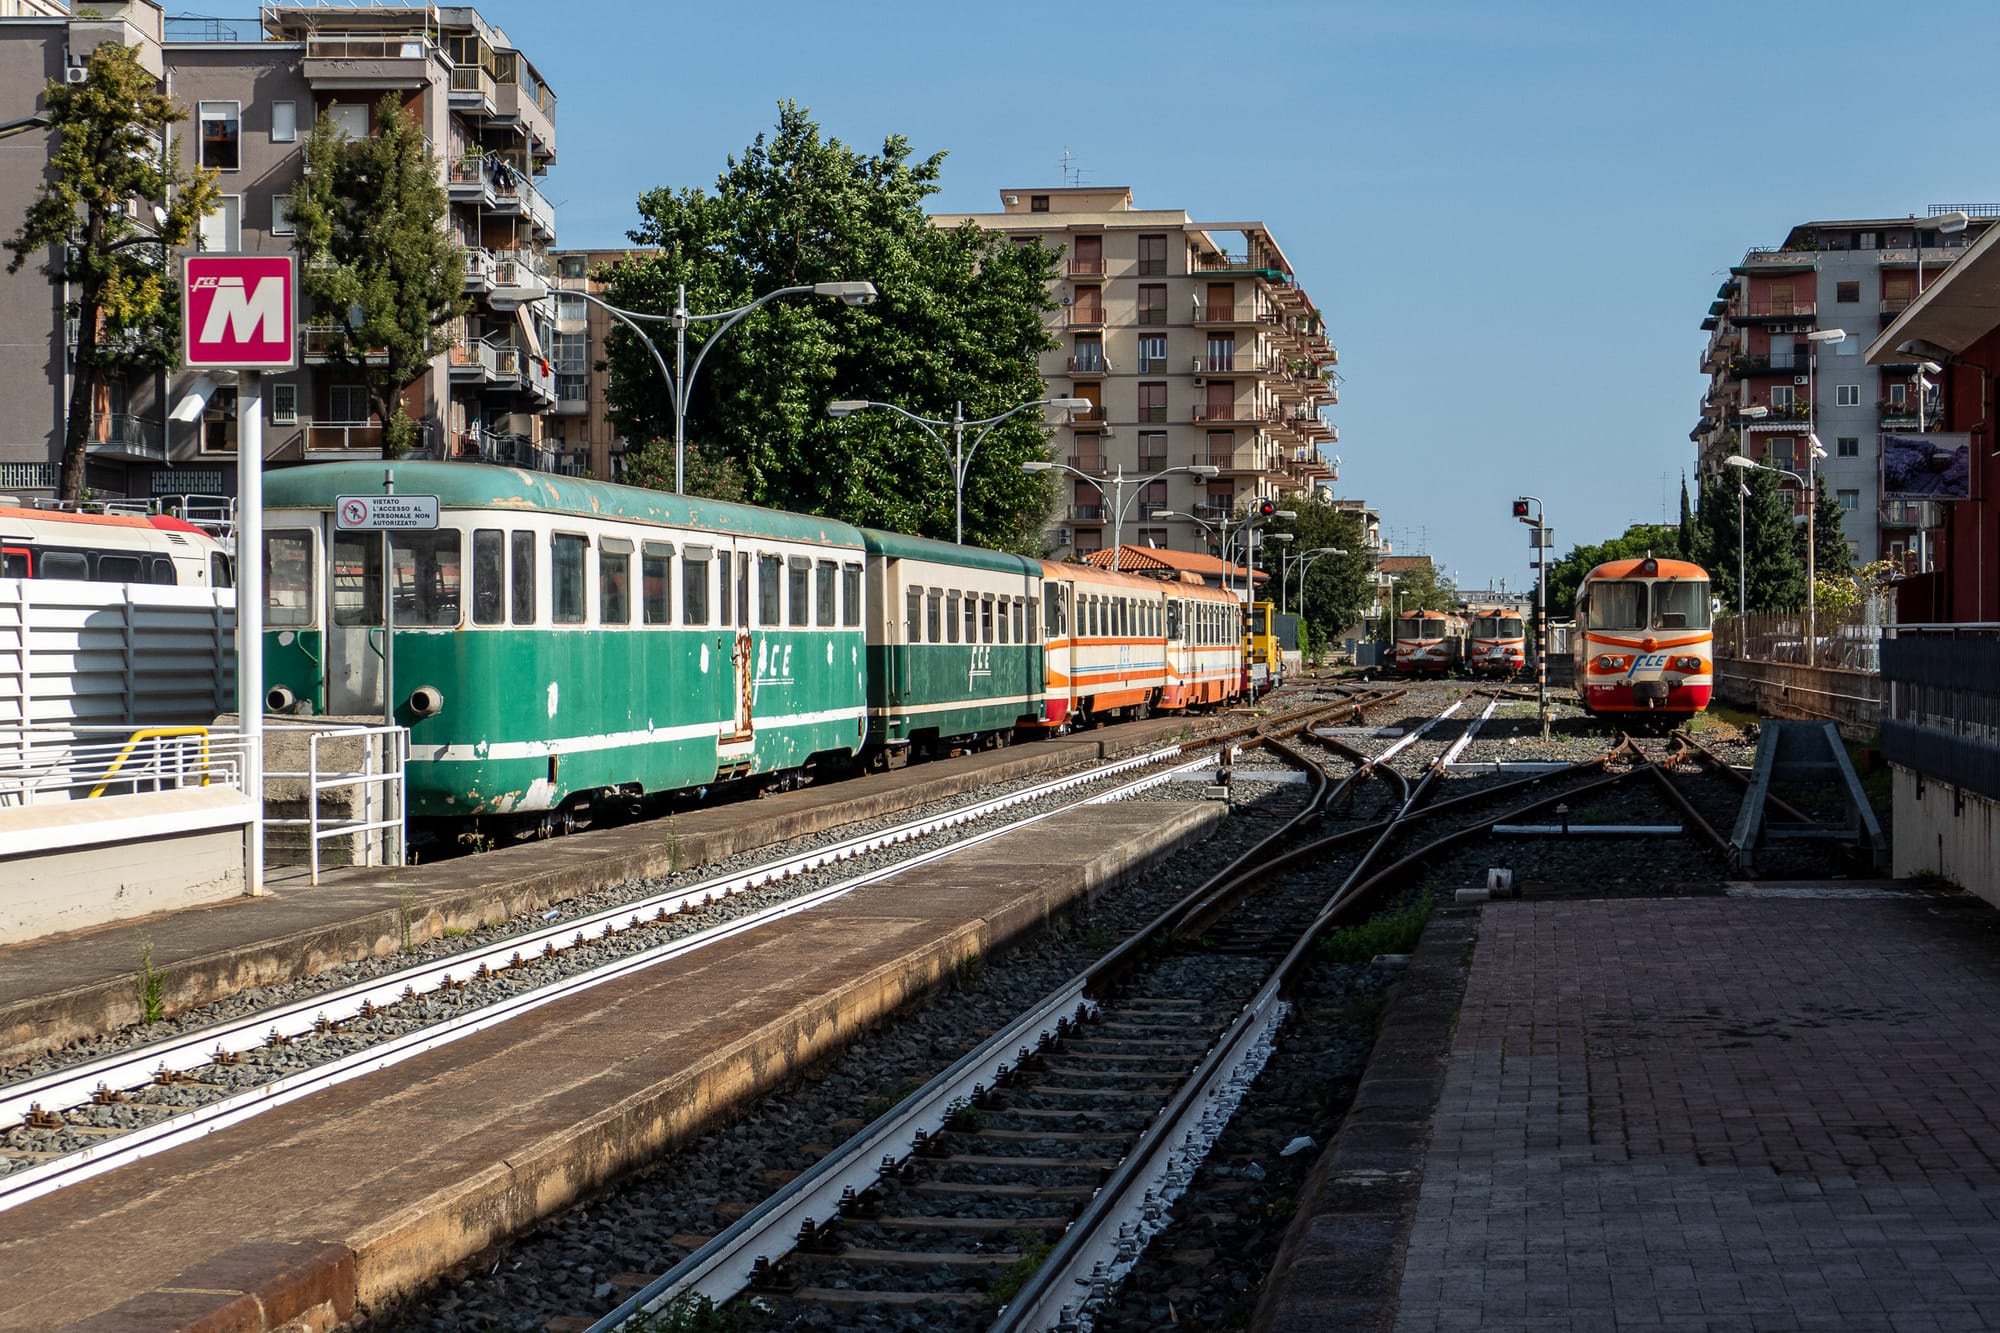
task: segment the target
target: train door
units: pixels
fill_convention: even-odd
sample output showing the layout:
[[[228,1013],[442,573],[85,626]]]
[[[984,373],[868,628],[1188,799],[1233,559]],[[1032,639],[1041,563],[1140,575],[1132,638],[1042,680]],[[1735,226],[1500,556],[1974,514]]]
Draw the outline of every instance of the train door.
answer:
[[[381,716],[384,710],[385,661],[382,548],[381,533],[335,531],[329,543],[326,684],[328,713],[337,716]]]
[[[718,551],[722,577],[722,593],[727,609],[733,609],[734,636],[729,669],[722,681],[728,697],[722,703],[722,713],[730,725],[721,739],[721,761],[726,765],[735,760],[747,760],[753,748],[754,725],[753,721],[755,650],[752,626],[752,556],[747,552]]]
[[[1069,722],[1076,698],[1075,665],[1078,656],[1072,636],[1070,584],[1045,578],[1042,584],[1042,606],[1045,664],[1046,714],[1052,722]]]

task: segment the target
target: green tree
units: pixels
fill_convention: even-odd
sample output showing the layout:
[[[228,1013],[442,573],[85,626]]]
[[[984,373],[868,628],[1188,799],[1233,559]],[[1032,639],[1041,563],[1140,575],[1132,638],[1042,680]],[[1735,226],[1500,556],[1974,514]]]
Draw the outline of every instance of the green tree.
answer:
[[[711,476],[740,478],[744,497],[757,503],[950,540],[953,532],[953,488],[946,454],[926,432],[892,413],[875,411],[829,420],[825,406],[837,398],[887,401],[925,418],[949,419],[958,403],[971,421],[1047,395],[1036,358],[1054,345],[1043,325],[1057,254],[1038,245],[1016,245],[972,226],[933,227],[923,202],[937,192],[943,153],[915,161],[908,140],[892,135],[873,156],[824,137],[805,109],[786,101],[773,131],[730,160],[712,188],[654,189],[641,196],[633,241],[658,253],[626,260],[607,273],[607,300],[626,308],[668,314],[681,283],[694,313],[735,308],[782,287],[826,281],[873,281],[880,298],[864,309],[807,297],[775,301],[751,314],[710,348],[687,404],[688,453],[712,460]],[[1039,555],[1058,481],[1022,473],[1020,463],[1049,456],[1041,414],[1029,410],[996,428],[979,448],[964,491],[967,541]],[[647,349],[621,331],[609,340],[610,404],[617,427],[630,438],[673,438],[672,400]],[[697,323],[688,329],[690,364],[715,326]],[[690,492],[710,493],[691,477]]]
[[[288,195],[297,249],[301,257],[301,292],[310,304],[330,366],[366,384],[372,405],[384,424],[385,452],[399,457],[417,443],[420,431],[405,409],[403,390],[426,371],[439,349],[438,329],[465,314],[464,253],[444,225],[449,203],[421,125],[392,92],[376,105],[374,136],[350,139],[325,112],[303,147],[307,169]]]
[[[1678,529],[1670,525],[1634,524],[1620,536],[1601,543],[1574,546],[1568,554],[1552,564],[1548,571],[1547,609],[1551,618],[1565,617],[1572,611],[1583,577],[1595,566],[1609,561],[1642,558],[1649,554],[1663,558],[1675,558],[1678,547]]]
[[[1804,605],[1803,541],[1789,494],[1774,472],[1749,469],[1727,469],[1703,489],[1700,514],[1713,590],[1732,614],[1738,605],[1739,513],[1743,514],[1741,556],[1744,573],[1744,606],[1750,612],[1796,609]]]
[[[1682,474],[1680,491],[1678,527],[1676,543],[1679,558],[1706,566],[1708,561],[1704,532],[1691,505],[1685,472]]]
[[[40,271],[71,295],[64,312],[76,329],[72,379],[57,486],[58,498],[73,501],[82,497],[94,405],[111,380],[165,368],[179,357],[180,285],[167,264],[167,251],[190,244],[201,217],[214,208],[218,193],[211,170],[183,171],[167,126],[186,120],[186,112],[159,90],[158,80],[139,63],[136,48],[106,42],[91,51],[84,83],[47,82],[42,94],[56,142],[48,172],[8,248],[13,254],[7,272],[16,273],[38,253],[49,253]]]
[[[1427,560],[1405,569],[1398,574],[1394,604],[1398,613],[1414,610],[1451,611],[1457,602],[1457,590],[1449,580],[1440,576],[1433,562]]]
[[[1314,643],[1336,644],[1342,631],[1358,623],[1372,604],[1371,566],[1361,516],[1315,498],[1325,491],[1289,494],[1280,501],[1280,508],[1298,513],[1295,520],[1276,520],[1269,525],[1272,533],[1290,533],[1294,540],[1287,546],[1275,543],[1262,547],[1266,569],[1287,579],[1289,584],[1283,595],[1270,597],[1297,613]],[[1345,555],[1325,555],[1306,561],[1306,552],[1320,549],[1344,551]]]
[[[1844,576],[1853,570],[1853,554],[1847,543],[1844,530],[1845,512],[1826,485],[1825,476],[1816,474],[1816,506],[1814,517],[1813,546],[1817,576]],[[1804,558],[1805,534],[1802,526],[1799,531],[1800,559]]]

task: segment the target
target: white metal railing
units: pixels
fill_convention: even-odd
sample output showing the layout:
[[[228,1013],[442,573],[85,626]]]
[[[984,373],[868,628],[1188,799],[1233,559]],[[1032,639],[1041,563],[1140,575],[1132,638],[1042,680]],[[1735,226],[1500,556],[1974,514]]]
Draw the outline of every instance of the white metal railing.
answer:
[[[367,837],[370,849],[365,864],[403,866],[407,843],[406,775],[409,735],[407,728],[386,725],[322,727],[271,725],[269,731],[307,731],[307,769],[294,772],[266,771],[265,781],[296,781],[304,784],[306,814],[301,817],[265,818],[265,828],[289,827],[306,829],[310,884],[320,883],[320,851],[323,841],[336,838]],[[328,769],[321,764],[321,743],[338,741],[359,745],[360,768]],[[344,789],[352,790],[351,817],[329,818],[322,815],[322,793]]]
[[[15,727],[0,730],[0,808],[55,804],[111,796],[216,785],[240,787],[245,766],[244,737],[238,732],[196,725],[135,727],[125,724]]]

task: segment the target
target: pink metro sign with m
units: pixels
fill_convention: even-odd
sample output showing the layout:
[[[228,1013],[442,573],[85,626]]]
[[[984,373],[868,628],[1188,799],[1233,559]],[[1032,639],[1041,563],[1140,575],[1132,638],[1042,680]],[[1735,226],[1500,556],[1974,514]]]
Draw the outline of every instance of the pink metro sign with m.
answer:
[[[297,365],[297,292],[295,258],[291,255],[214,253],[187,255],[184,262],[183,313],[185,364],[192,369],[291,369]]]

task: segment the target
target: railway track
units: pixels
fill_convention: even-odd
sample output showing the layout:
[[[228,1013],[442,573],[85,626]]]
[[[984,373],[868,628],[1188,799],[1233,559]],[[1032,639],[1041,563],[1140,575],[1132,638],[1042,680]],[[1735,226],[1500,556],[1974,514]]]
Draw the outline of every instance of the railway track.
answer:
[[[1083,804],[1122,799],[1215,761],[1208,756],[1262,730],[1296,729],[1356,699],[1344,693],[1335,704],[1317,700],[1223,734],[1173,745],[733,872],[706,878],[350,985],[95,1059],[58,1067],[0,1085],[0,1212],[29,1201],[528,1014],[554,1001],[713,944],[778,917],[799,913],[897,873]],[[701,929],[682,921],[759,892],[774,899]],[[862,862],[859,872],[834,882],[809,884],[833,866]],[[1364,707],[1390,694],[1358,695]]]

